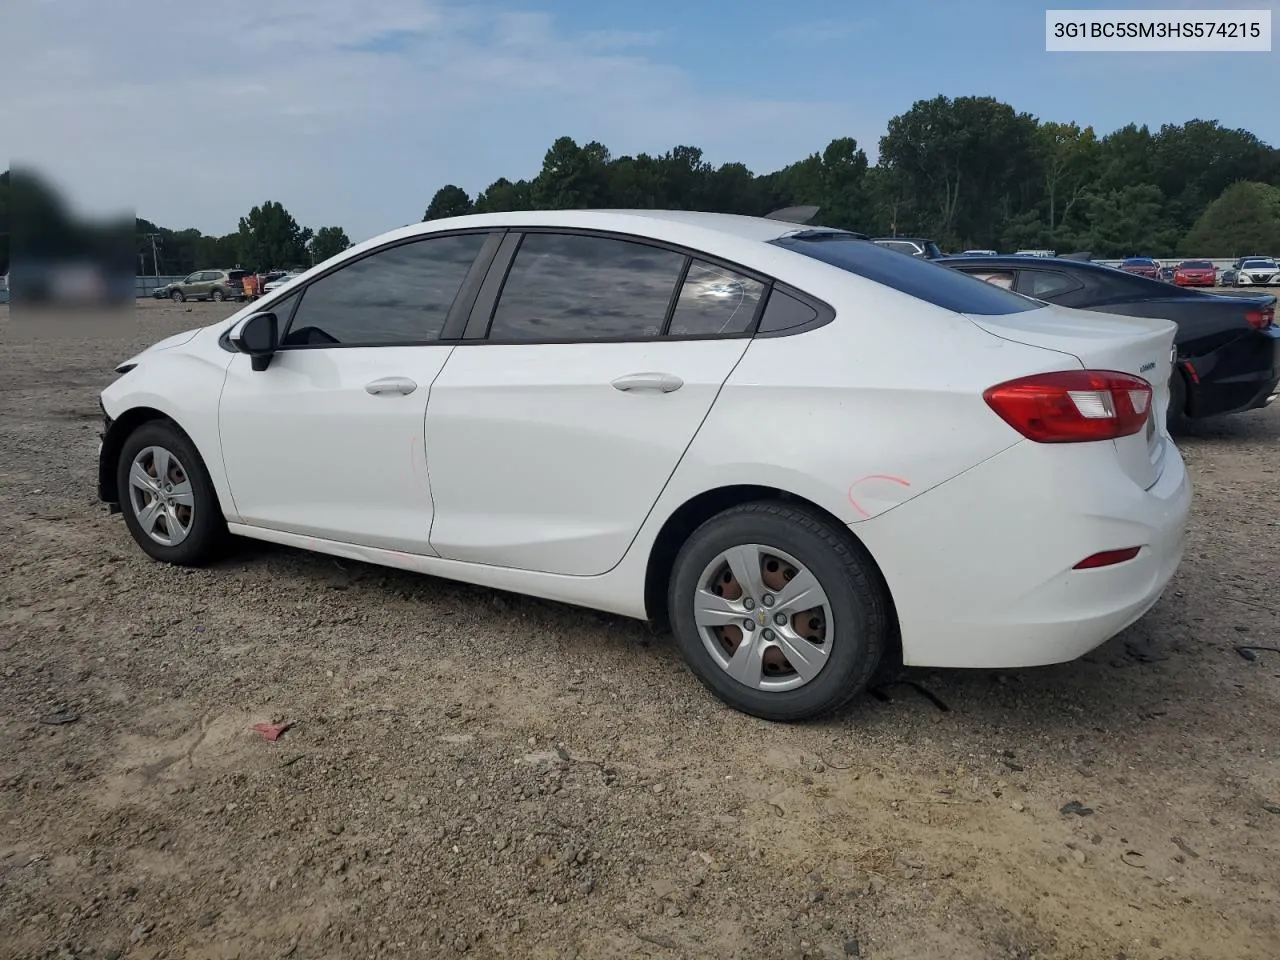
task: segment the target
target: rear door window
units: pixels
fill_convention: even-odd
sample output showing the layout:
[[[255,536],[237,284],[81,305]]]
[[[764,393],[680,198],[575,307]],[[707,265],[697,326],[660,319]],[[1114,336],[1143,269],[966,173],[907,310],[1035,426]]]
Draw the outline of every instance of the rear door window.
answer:
[[[1059,272],[1035,269],[1021,269],[1017,285],[1018,291],[1032,297],[1043,300],[1049,300],[1075,289],[1080,286],[1079,282]]]
[[[502,342],[538,342],[645,339],[660,336],[686,261],[683,254],[642,243],[610,237],[537,232],[524,235],[502,289],[488,330],[488,340]],[[733,291],[731,281],[716,289],[728,294],[718,310],[691,306],[685,315],[690,326],[706,327],[733,322],[739,309],[725,310],[725,304],[737,297],[738,308],[747,294],[745,289]]]
[[[974,315],[1007,315],[1039,309],[1043,306],[1035,301],[982,281],[961,271],[926,259],[905,256],[870,241],[847,238],[829,239],[790,237],[784,236],[768,242],[834,266],[947,310]]]

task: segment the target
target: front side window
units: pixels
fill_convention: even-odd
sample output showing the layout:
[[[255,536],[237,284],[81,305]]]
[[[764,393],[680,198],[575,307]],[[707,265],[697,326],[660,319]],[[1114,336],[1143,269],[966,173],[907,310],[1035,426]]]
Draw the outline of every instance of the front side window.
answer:
[[[480,233],[442,237],[430,237],[383,249],[351,262],[306,286],[282,345],[286,346],[343,345],[383,346],[428,343],[440,339],[449,311],[468,271],[487,238]]]
[[[753,320],[766,287],[763,283],[722,267],[696,260],[692,260],[667,333],[671,336],[730,335],[746,333]]]
[[[682,254],[641,243],[606,237],[532,232],[524,236],[505,281],[488,331],[489,340],[503,342],[648,338],[659,336],[686,258]]]

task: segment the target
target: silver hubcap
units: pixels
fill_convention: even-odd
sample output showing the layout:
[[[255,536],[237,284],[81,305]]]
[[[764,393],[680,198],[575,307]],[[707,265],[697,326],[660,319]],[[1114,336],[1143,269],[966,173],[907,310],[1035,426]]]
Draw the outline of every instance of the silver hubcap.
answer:
[[[751,688],[774,692],[798,688],[813,680],[827,663],[835,630],[829,600],[817,578],[795,558],[774,547],[749,543],[722,552],[703,569],[695,597],[695,619],[703,644],[714,660],[734,679]]]
[[[129,476],[130,505],[142,529],[152,539],[163,546],[175,546],[184,541],[190,532],[195,513],[194,494],[187,471],[177,457],[163,447],[149,446],[138,452],[131,465]]]

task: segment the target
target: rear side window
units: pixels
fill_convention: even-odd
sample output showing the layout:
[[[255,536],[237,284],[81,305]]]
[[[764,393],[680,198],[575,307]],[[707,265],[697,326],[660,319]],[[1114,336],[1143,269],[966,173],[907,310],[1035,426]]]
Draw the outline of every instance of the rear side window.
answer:
[[[1060,273],[1036,270],[1025,271],[1019,283],[1021,291],[1035,298],[1045,300],[1073,289],[1079,285],[1076,281]]]
[[[753,321],[765,288],[763,283],[724,268],[697,260],[692,260],[667,333],[673,336],[729,335],[745,333]]]
[[[351,262],[306,286],[283,344],[287,346],[338,344],[376,346],[422,343],[438,340],[453,302],[472,263],[486,240],[485,234],[432,237],[384,249]]]
[[[905,256],[869,241],[850,239],[819,240],[782,237],[769,242],[829,264],[947,310],[976,315],[1006,315],[1040,309],[1041,305],[1032,300],[970,276],[958,270],[921,258]]]
[[[504,284],[487,334],[491,341],[526,342],[656,337],[660,334],[686,259],[682,254],[635,242],[606,237],[532,232],[523,238]],[[695,310],[691,322],[724,323],[734,315],[721,310],[718,318],[701,318]]]

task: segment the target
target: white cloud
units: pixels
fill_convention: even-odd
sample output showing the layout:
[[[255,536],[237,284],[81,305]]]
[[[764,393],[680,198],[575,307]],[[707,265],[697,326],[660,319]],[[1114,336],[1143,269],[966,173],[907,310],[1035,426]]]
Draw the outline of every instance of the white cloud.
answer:
[[[742,160],[762,173],[824,146],[830,138],[850,133],[872,148],[881,122],[833,104],[776,101],[701,90],[686,71],[655,59],[661,32],[598,31],[572,35],[547,14],[496,12],[416,0],[209,0],[192,9],[154,0],[12,0],[6,15],[5,89],[24,92],[0,105],[0,153],[43,169],[87,208],[113,210],[133,205],[140,215],[174,228],[192,224],[211,234],[230,231],[249,206],[278,199],[306,225],[342,224],[354,240],[417,219],[437,187],[452,181],[474,193],[499,176],[533,176],[555,136],[603,141],[615,154],[663,150],[680,143],[702,146],[711,162]]]

